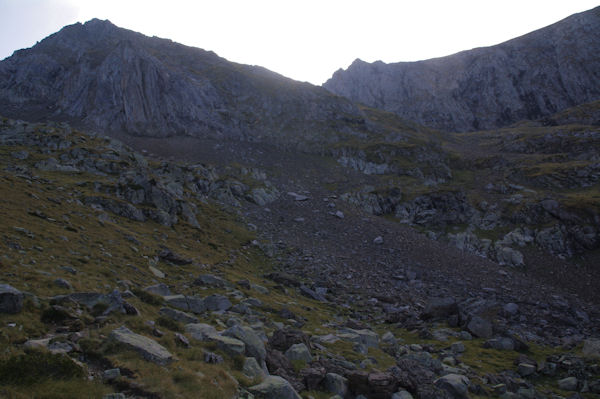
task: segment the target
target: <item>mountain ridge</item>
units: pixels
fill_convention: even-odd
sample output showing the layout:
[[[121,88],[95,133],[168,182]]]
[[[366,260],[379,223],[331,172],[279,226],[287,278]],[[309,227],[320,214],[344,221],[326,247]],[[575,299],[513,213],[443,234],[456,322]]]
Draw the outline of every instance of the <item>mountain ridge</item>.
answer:
[[[211,52],[126,30],[106,21],[95,19],[86,23],[67,26],[30,49],[21,50],[0,63],[0,103],[7,116],[65,120],[98,130],[153,136],[190,135],[227,136],[252,141],[268,137],[275,141],[298,142],[300,136],[307,136],[312,131],[347,130],[345,118],[362,120],[361,112],[354,104],[319,87],[295,81],[260,67],[232,63]],[[303,116],[297,119],[286,117],[294,114]]]
[[[322,86],[335,93],[364,104],[396,113],[402,117],[435,128],[452,131],[468,131],[503,127],[522,119],[535,119],[552,114],[563,109],[600,98],[599,76],[600,64],[594,54],[600,40],[600,6],[591,10],[571,16],[549,26],[493,46],[465,50],[448,56],[418,61],[386,64],[379,61],[370,64],[357,59],[345,70],[339,70]]]

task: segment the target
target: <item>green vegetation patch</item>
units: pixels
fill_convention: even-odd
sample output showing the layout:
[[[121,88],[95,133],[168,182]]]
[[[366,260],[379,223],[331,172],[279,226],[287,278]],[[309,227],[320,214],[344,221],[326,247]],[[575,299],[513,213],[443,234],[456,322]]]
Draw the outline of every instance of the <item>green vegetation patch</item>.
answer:
[[[76,379],[81,379],[86,375],[85,370],[67,356],[39,351],[33,351],[29,353],[13,356],[0,361],[0,383],[10,385],[30,385],[35,384],[47,379],[59,380]]]

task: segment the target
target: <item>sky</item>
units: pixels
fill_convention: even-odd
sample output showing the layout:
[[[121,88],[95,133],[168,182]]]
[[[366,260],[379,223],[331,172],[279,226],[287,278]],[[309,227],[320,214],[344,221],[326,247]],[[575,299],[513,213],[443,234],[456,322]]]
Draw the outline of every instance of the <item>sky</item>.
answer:
[[[322,84],[339,68],[345,68],[357,58],[370,62],[381,60],[385,62],[413,61],[442,56],[477,47],[494,45],[556,22],[572,14],[599,6],[598,0],[541,1],[537,0],[300,0],[83,0],[0,0],[0,59],[10,56],[15,50],[29,47],[66,25],[89,20],[93,18],[108,19],[116,25],[148,35],[166,38],[188,45],[210,50],[231,61],[262,66],[296,80]]]

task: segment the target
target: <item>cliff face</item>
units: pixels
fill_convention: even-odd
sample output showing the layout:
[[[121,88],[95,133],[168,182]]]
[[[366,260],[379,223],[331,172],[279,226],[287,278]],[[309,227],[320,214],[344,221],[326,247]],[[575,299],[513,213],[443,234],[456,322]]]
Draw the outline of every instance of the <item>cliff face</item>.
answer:
[[[333,95],[323,88],[291,80],[260,67],[235,64],[204,50],[184,46],[164,39],[152,38],[117,27],[107,21],[93,20],[86,23],[67,26],[30,49],[22,50],[0,63],[0,105],[4,115],[32,119],[62,119],[94,129],[152,136],[188,135],[260,140],[266,137],[292,144],[313,132],[321,132],[327,129],[344,130],[348,119],[362,120],[361,112],[350,101]]]
[[[550,26],[495,46],[470,50],[445,57],[415,62],[404,62],[389,64],[381,62],[367,63],[357,59],[347,70],[339,70],[323,86],[330,91],[367,105],[384,109],[428,126],[445,130],[466,131],[494,128],[508,125],[522,119],[536,119],[575,105],[600,99],[600,24],[600,6],[589,11],[571,16]]]

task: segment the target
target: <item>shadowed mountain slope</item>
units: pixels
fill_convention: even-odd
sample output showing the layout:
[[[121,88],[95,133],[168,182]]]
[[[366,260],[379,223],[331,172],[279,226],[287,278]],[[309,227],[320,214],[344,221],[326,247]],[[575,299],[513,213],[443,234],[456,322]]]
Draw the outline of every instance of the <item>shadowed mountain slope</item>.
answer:
[[[0,105],[5,115],[38,120],[66,120],[81,126],[107,132],[126,132],[130,134],[162,137],[176,135],[223,137],[260,141],[264,136],[286,144],[296,143],[298,136],[307,137],[315,132],[351,130],[364,123],[361,113],[351,102],[310,84],[294,81],[260,67],[232,63],[211,52],[178,44],[168,40],[147,36],[117,27],[108,21],[94,19],[86,23],[68,26],[29,49],[21,50],[0,63]]]
[[[380,61],[368,63],[358,59],[346,70],[339,70],[323,86],[330,91],[370,106],[393,112],[403,117],[430,127],[451,131],[470,131],[502,127],[523,119],[536,119],[579,104],[600,99],[600,59],[597,55],[600,49],[600,7],[588,11],[573,15],[552,25],[495,46],[474,49],[444,57],[415,62],[384,63]]]

